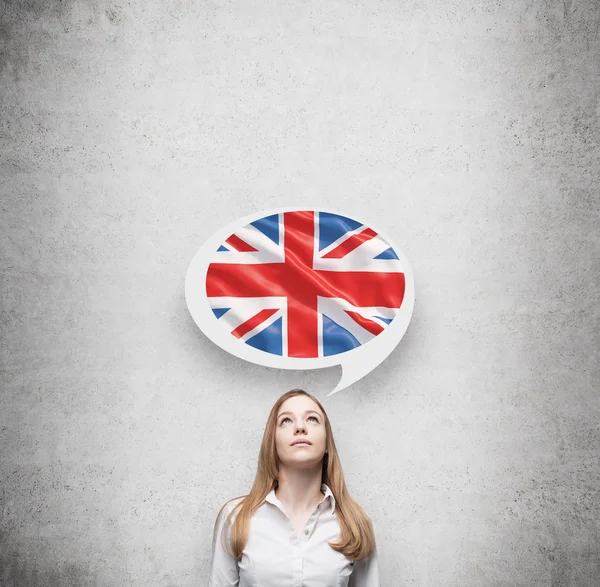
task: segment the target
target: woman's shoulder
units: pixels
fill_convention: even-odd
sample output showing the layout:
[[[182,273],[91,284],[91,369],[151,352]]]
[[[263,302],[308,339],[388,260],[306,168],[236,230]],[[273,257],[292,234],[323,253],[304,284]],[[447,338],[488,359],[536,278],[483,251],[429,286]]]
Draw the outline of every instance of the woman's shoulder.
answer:
[[[231,509],[235,508],[236,506],[244,501],[247,496],[245,494],[244,496],[240,496],[233,498],[224,503],[225,506]]]
[[[220,508],[218,517],[221,518],[228,516],[236,507],[238,504],[242,503],[247,496],[240,496],[238,497],[232,498],[225,502]]]

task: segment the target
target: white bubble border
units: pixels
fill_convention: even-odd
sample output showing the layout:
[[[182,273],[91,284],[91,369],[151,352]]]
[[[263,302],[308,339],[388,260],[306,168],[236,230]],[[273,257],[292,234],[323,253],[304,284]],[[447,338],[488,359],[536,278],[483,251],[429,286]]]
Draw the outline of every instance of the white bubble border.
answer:
[[[365,376],[389,356],[405,334],[413,314],[415,299],[415,288],[413,271],[407,259],[391,238],[372,224],[359,220],[348,214],[324,208],[300,207],[283,207],[255,213],[233,221],[210,236],[194,255],[186,273],[185,284],[185,299],[192,318],[200,329],[208,338],[227,352],[244,360],[267,367],[291,370],[308,370],[326,368],[336,365],[341,365],[343,373],[336,387],[328,395],[338,392]],[[306,211],[331,213],[347,217],[360,222],[376,231],[395,251],[404,269],[405,281],[405,290],[403,302],[396,316],[383,332],[370,341],[357,348],[328,357],[308,358],[283,357],[270,354],[250,346],[232,336],[219,323],[210,306],[206,293],[205,284],[208,267],[218,247],[232,234],[238,229],[264,217],[291,211]]]

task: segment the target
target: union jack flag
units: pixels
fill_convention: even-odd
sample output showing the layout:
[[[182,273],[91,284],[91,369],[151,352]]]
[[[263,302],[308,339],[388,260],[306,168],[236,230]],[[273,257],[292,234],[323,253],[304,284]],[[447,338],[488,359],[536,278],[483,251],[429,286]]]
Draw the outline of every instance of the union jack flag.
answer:
[[[207,270],[206,294],[215,317],[232,336],[261,351],[285,357],[317,358],[339,354],[363,345],[383,332],[397,314],[404,298],[405,278],[401,262],[392,247],[372,229],[355,220],[334,213],[315,211],[290,211],[263,217],[236,231],[217,250]]]

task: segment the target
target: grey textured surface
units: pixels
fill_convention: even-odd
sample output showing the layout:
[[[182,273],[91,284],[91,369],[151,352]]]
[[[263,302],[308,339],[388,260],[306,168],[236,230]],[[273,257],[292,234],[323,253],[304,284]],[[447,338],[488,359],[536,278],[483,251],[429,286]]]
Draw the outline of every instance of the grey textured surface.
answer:
[[[295,373],[265,369],[231,357],[203,337],[189,317],[183,298],[183,278],[194,251],[214,229],[240,216],[276,206],[322,205],[377,222],[400,246],[414,266],[417,288],[416,314],[404,340],[379,368],[348,390],[322,400],[332,420],[350,490],[372,516],[378,540],[383,587],[596,587],[600,585],[600,310],[600,145],[600,4],[594,1],[440,2],[250,2],[15,0],[1,4],[2,390],[0,401],[0,583],[1,587],[120,586],[188,587],[206,584],[213,519],[224,500],[247,491],[253,479],[261,434],[270,406],[284,390],[301,385],[321,397],[334,386],[337,370]]]

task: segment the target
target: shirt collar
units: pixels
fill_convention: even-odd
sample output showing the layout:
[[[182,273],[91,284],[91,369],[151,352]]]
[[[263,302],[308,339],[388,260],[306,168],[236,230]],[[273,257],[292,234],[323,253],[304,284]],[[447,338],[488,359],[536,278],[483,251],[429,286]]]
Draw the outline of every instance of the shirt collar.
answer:
[[[335,498],[329,486],[322,482],[321,486],[321,490],[324,494],[324,496],[320,503],[322,503],[328,497],[330,498],[332,507],[331,513],[333,514],[336,506]],[[264,500],[276,506],[282,510],[284,510],[283,506],[280,501],[275,494],[275,489],[272,489]]]

